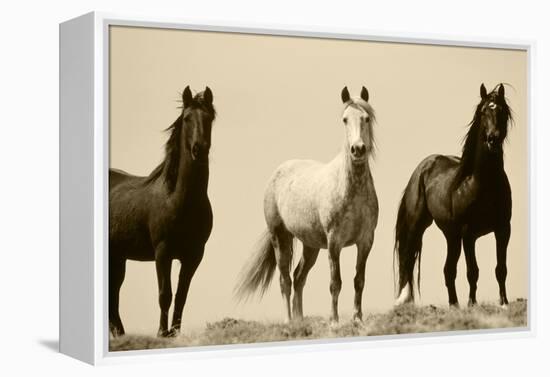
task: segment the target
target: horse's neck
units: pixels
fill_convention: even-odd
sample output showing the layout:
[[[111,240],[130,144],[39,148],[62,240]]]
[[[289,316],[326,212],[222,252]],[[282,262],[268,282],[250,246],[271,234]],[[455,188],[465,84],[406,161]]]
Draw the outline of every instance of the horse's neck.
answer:
[[[478,147],[472,169],[472,177],[478,182],[484,186],[493,184],[498,180],[494,179],[500,177],[504,172],[503,152],[497,152],[492,154],[484,150],[480,147]]]
[[[208,164],[198,164],[193,162],[189,153],[182,151],[182,155],[180,157],[180,161],[178,169],[178,174],[174,190],[171,194],[171,197],[176,205],[185,205],[192,201],[197,202],[207,197],[207,193],[209,173],[209,169]]]
[[[503,157],[501,153],[493,155],[489,154],[485,151],[478,147],[476,154],[470,162],[470,167],[463,164],[468,160],[462,157],[461,165],[458,172],[460,180],[456,182],[456,185],[453,194],[453,201],[462,205],[467,206],[485,192],[494,192],[494,187],[502,182],[500,178],[504,175],[503,162]],[[461,200],[458,198],[467,198],[467,200]]]
[[[498,186],[502,184],[502,178],[504,174],[502,154],[494,155],[488,155],[484,152],[480,151],[475,158],[468,174],[463,176],[456,186],[451,195],[452,213],[456,216],[461,216],[472,207],[471,206],[488,195],[493,196],[498,190]],[[464,169],[464,166],[459,167]]]
[[[338,164],[340,171],[340,179],[342,190],[346,195],[351,195],[358,194],[364,191],[368,188],[367,184],[371,176],[368,155],[363,164],[353,164],[349,155],[344,147],[344,149],[337,158]]]

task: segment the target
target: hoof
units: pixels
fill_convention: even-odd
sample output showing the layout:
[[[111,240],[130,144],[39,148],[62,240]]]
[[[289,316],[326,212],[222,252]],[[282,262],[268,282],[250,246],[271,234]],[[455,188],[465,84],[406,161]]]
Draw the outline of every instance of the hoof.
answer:
[[[414,300],[410,299],[406,300],[399,300],[399,299],[395,301],[393,305],[394,308],[405,305],[414,305]]]
[[[110,328],[110,332],[113,337],[113,338],[117,338],[125,335],[125,332],[123,328],[119,328],[112,326]]]
[[[460,306],[458,302],[457,303],[453,303],[451,304],[450,302],[449,307],[451,309],[458,309],[456,310],[460,309]]]
[[[407,284],[401,291],[399,295],[399,296],[394,303],[394,307],[400,306],[406,304],[414,304],[414,299],[412,294],[412,290],[409,284]]]
[[[172,327],[168,333],[167,332],[167,337],[178,337],[181,332],[181,328]]]
[[[300,314],[294,313],[292,319],[288,321],[290,324],[291,320],[293,322],[300,322],[304,320],[304,318],[303,314]]]
[[[509,305],[507,304],[502,304],[501,307],[501,309],[506,310],[510,309],[509,308]]]
[[[363,321],[362,317],[362,313],[357,313],[353,315],[352,320],[355,323],[362,323]]]
[[[477,301],[473,300],[470,299],[468,302],[468,307],[473,307],[477,306]]]
[[[165,329],[159,329],[157,333],[157,337],[162,338],[167,338],[171,336],[170,333],[172,332]]]

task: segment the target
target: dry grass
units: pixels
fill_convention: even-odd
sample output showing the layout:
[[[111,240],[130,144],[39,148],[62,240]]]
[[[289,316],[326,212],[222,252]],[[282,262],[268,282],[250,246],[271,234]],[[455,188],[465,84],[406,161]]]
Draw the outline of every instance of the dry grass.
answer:
[[[472,308],[452,309],[432,306],[418,307],[410,305],[401,306],[382,314],[372,314],[366,317],[363,322],[342,321],[336,325],[331,325],[328,320],[320,317],[307,317],[303,320],[287,324],[250,321],[229,318],[213,323],[208,323],[205,330],[196,334],[186,334],[174,339],[165,339],[147,336],[130,335],[110,340],[110,351],[116,351],[176,347],[230,344],[238,344],[293,340],[333,338],[398,334],[435,332],[460,330],[506,328],[519,328],[527,326],[527,302],[521,299],[510,304],[508,310],[489,304],[482,304]]]

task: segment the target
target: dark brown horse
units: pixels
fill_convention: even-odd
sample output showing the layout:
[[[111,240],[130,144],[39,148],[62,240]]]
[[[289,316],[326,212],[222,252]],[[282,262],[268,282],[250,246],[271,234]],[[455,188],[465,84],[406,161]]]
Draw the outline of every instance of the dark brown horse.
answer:
[[[208,88],[194,97],[187,86],[182,95],[182,113],[168,129],[171,133],[166,145],[165,160],[147,177],[137,177],[118,170],[110,170],[109,175],[110,188],[109,201],[109,316],[110,330],[113,336],[124,335],[124,329],[119,313],[119,291],[125,275],[126,260],[155,261],[158,281],[160,313],[158,336],[176,336],[180,331],[182,314],[191,280],[202,259],[205,245],[212,228],[212,210],[207,194],[209,171],[208,158],[211,141],[211,129],[215,116],[212,91]],[[168,312],[173,297],[170,278],[173,259],[180,260],[181,264],[171,330],[168,329]]]
[[[423,232],[434,221],[444,234],[447,242],[447,256],[444,268],[445,281],[451,306],[458,305],[455,283],[457,265],[462,247],[464,248],[469,286],[469,305],[476,305],[476,292],[479,273],[475,253],[476,239],[493,231],[496,239],[497,266],[495,271],[500,291],[500,304],[505,307],[508,303],[505,285],[507,272],[506,261],[507,248],[510,235],[511,204],[511,189],[504,169],[503,154],[503,143],[506,138],[511,111],[505,98],[505,89],[501,83],[489,94],[482,83],[480,90],[481,99],[465,139],[461,158],[452,156],[432,155],[423,160],[413,173],[406,188],[399,208],[396,226],[395,251],[399,270],[398,281],[399,295],[396,304],[414,301],[413,288],[413,272],[415,264],[418,259],[418,286],[420,282],[420,262]]]

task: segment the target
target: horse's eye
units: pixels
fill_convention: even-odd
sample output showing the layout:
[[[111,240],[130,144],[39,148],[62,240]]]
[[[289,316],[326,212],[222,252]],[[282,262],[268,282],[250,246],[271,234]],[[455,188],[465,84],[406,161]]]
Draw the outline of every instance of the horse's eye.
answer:
[[[343,118],[344,125],[345,124],[347,124],[347,120],[348,122],[347,118]]]

